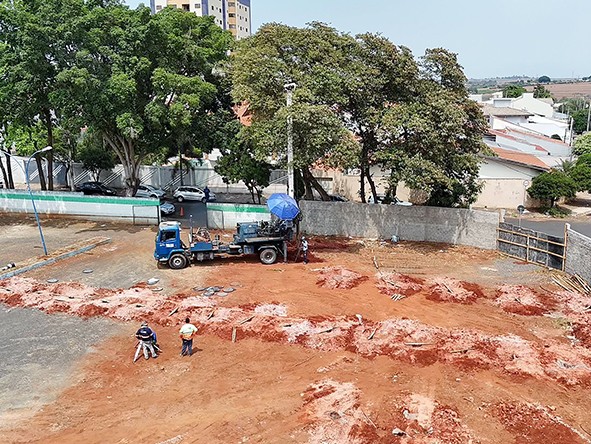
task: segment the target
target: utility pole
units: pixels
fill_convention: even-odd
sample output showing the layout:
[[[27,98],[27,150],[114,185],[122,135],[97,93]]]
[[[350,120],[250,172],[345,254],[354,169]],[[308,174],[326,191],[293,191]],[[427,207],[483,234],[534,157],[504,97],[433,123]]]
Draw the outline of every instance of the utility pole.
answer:
[[[293,120],[291,112],[293,93],[297,85],[294,83],[289,83],[284,85],[286,93],[286,104],[288,109],[287,128],[287,164],[288,184],[287,193],[290,197],[295,198],[295,192],[294,170],[293,159]]]
[[[591,116],[591,100],[588,105],[588,115],[586,131],[589,132],[590,128]]]

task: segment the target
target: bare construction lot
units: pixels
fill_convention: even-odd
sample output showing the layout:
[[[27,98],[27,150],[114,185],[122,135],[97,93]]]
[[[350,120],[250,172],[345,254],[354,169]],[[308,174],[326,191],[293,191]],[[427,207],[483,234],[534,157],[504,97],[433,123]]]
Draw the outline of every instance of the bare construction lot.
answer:
[[[588,327],[591,299],[588,295],[563,289],[552,281],[550,272],[473,248],[407,243],[394,244],[347,239],[311,238],[311,263],[263,265],[253,258],[223,259],[177,271],[157,268],[152,256],[154,230],[143,229],[113,232],[113,241],[86,254],[0,282],[0,301],[10,307],[29,307],[86,319],[109,318],[122,328],[94,345],[96,351],[78,360],[67,387],[40,411],[18,410],[0,432],[6,442],[85,443],[230,443],[591,443],[588,401],[591,394],[591,332]],[[135,343],[132,334],[144,318],[157,330],[163,352],[157,360],[132,362]],[[198,350],[191,358],[179,357],[178,329],[186,315],[200,328],[195,344]],[[234,288],[224,295],[203,296],[203,287]],[[158,278],[156,285],[146,285],[148,278]]]

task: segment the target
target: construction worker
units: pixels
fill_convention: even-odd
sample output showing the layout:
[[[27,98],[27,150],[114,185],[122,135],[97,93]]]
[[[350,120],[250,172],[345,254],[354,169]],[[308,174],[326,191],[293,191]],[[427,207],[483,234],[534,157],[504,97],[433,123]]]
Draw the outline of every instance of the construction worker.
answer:
[[[148,327],[148,323],[144,321],[138,330],[135,335],[140,342],[142,346],[143,353],[146,360],[149,359],[149,355],[151,354],[152,358],[157,358],[158,356],[154,345],[156,341],[156,335],[154,331]]]
[[[304,264],[307,264],[308,262],[308,251],[309,247],[307,239],[303,236],[302,235],[301,242],[301,248],[303,256],[303,260]]]
[[[210,190],[206,185],[204,189],[203,189],[205,201],[208,202],[209,202],[210,196]]]
[[[179,335],[182,340],[182,349],[180,355],[183,356],[192,356],[193,337],[197,333],[198,329],[194,325],[190,323],[190,318],[187,317],[185,320],[185,324],[181,327],[179,331]]]

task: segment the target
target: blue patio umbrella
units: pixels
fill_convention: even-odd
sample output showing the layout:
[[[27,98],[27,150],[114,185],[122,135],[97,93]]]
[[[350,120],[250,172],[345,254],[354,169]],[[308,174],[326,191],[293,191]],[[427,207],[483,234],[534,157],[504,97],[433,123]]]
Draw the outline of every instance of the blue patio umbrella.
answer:
[[[284,193],[276,193],[271,195],[267,201],[267,205],[271,213],[283,220],[292,220],[298,215],[300,211],[296,201],[291,197]]]

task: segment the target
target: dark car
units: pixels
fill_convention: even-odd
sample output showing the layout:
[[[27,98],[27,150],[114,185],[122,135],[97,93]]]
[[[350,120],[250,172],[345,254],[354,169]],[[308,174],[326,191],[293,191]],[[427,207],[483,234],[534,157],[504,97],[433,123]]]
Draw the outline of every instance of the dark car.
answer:
[[[113,196],[117,195],[116,191],[106,186],[100,182],[85,182],[75,186],[75,190],[83,193],[86,195],[94,195]]]

